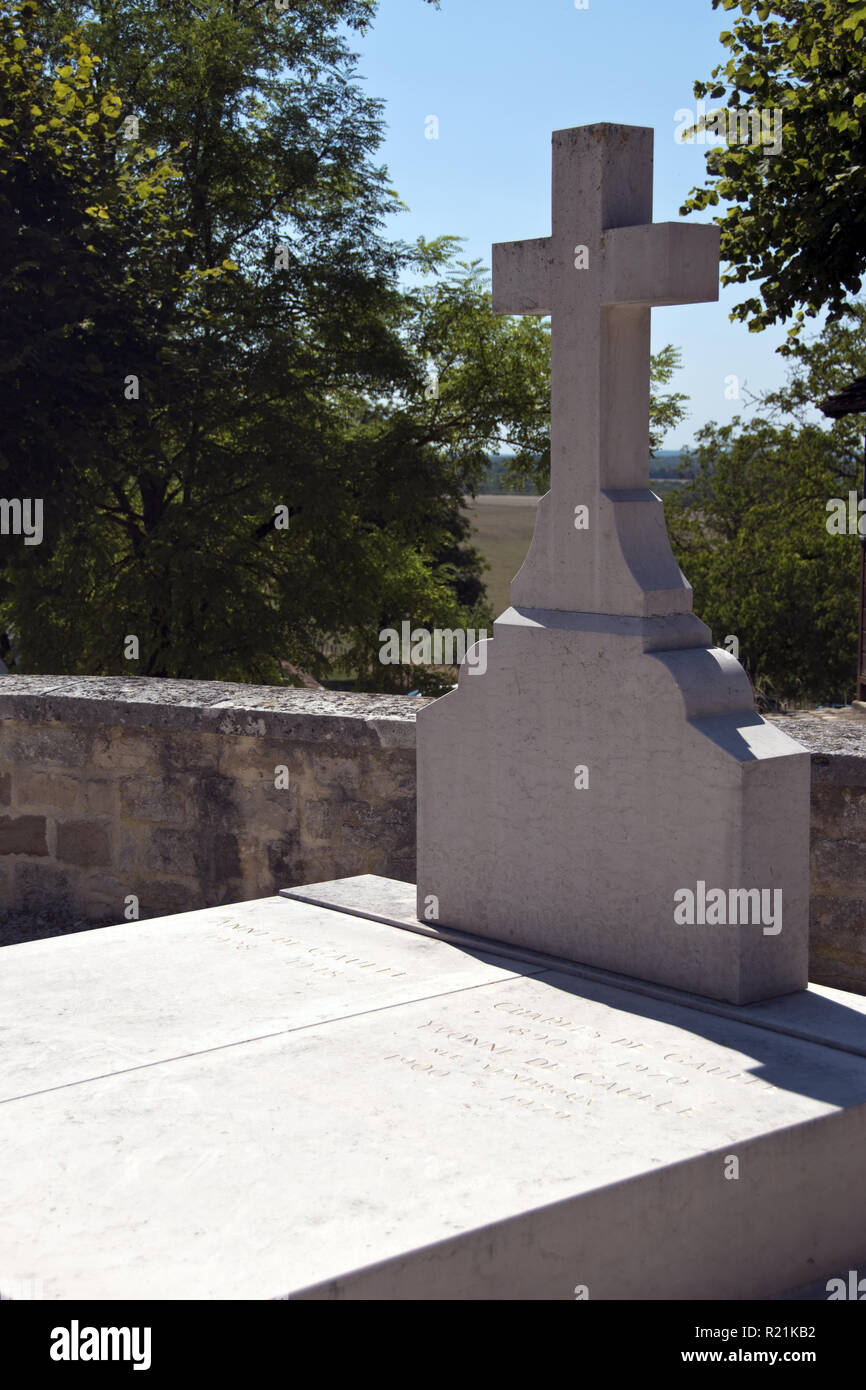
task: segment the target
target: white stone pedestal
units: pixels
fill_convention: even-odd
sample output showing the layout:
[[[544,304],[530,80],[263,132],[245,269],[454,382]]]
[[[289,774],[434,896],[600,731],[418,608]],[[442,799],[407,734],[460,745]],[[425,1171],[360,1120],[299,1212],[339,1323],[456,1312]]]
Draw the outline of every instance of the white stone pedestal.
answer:
[[[462,668],[457,689],[423,709],[418,716],[418,918],[734,1002],[747,1002],[804,988],[807,981],[809,898],[809,754],[754,712],[751,687],[739,662],[710,643],[709,631],[691,615],[641,619],[511,608],[496,622],[484,665]],[[724,907],[705,907],[701,923],[701,883],[705,902],[712,890],[724,890]],[[687,912],[684,888],[695,894],[694,924],[676,921]],[[762,900],[736,891],[769,890]]]

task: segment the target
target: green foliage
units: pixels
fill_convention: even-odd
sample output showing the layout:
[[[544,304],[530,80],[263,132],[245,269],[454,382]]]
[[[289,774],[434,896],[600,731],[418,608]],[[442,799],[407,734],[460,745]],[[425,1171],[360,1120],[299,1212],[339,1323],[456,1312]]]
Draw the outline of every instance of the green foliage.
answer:
[[[682,392],[662,393],[659,388],[668,385],[681,365],[681,350],[669,344],[651,356],[650,381],[651,386],[649,443],[651,458],[660,447],[666,434],[681,423],[687,416],[686,404],[689,398]]]
[[[405,675],[377,665],[378,631],[405,618],[424,626],[484,625],[481,559],[469,544],[462,502],[502,437],[535,439],[524,418],[547,345],[532,327],[495,318],[480,269],[459,264],[453,237],[407,246],[386,242],[378,228],[398,201],[373,157],[382,135],[381,104],[362,93],[344,34],[367,26],[376,8],[369,0],[295,0],[288,10],[203,0],[166,5],[101,1],[0,7],[26,37],[26,90],[17,92],[18,74],[0,68],[0,103],[15,122],[22,156],[0,191],[0,235],[14,238],[25,196],[31,198],[20,229],[29,249],[3,269],[4,318],[0,351],[8,388],[0,418],[0,464],[5,495],[45,498],[45,541],[32,549],[9,537],[1,554],[0,623],[16,632],[20,669],[282,681],[282,658],[323,675],[329,638],[339,637],[354,669],[385,685]],[[23,118],[26,102],[58,114],[64,124],[41,131]],[[126,636],[139,637],[140,661],[124,659]],[[438,396],[428,388],[431,363],[439,372]],[[401,290],[407,272],[422,283]]]
[[[8,496],[34,471],[46,491],[77,458],[99,461],[116,408],[103,389],[106,363],[132,356],[136,330],[127,259],[169,251],[178,238],[164,223],[160,205],[176,172],[169,161],[119,136],[120,97],[100,73],[100,59],[80,37],[63,32],[58,42],[56,60],[50,62],[37,39],[47,7],[29,0],[0,6],[0,236],[4,251],[0,267],[0,481]]]
[[[753,295],[738,304],[731,315],[755,332],[797,314],[781,352],[793,351],[806,320],[826,306],[836,319],[859,291],[866,258],[866,6],[856,0],[757,0],[713,0],[714,8],[742,11],[720,38],[731,56],[714,69],[710,81],[695,83],[696,97],[727,98],[727,108],[749,107],[783,113],[782,151],[774,155],[761,146],[725,145],[708,151],[706,187],[693,190],[681,211],[685,213],[726,202],[732,205],[715,218],[721,229],[721,252],[730,269],[723,275],[723,284],[760,282],[760,297]]]
[[[738,417],[729,425],[708,424],[700,431],[693,459],[697,475],[664,500],[675,557],[694,588],[694,606],[720,644],[729,633],[739,637],[740,657],[755,684],[774,696],[793,701],[848,701],[855,693],[860,546],[857,536],[827,534],[828,499],[846,499],[862,478],[862,419],[848,417],[827,427],[815,423],[813,405],[866,371],[866,308],[858,307],[846,320],[829,325],[820,339],[801,347],[786,387],[761,398],[762,414],[746,423]]]
[[[528,316],[518,321],[532,366],[532,374],[521,383],[514,382],[519,409],[519,429],[506,440],[515,453],[504,461],[503,485],[512,490],[521,491],[529,485],[542,495],[550,486],[550,327],[546,320]],[[681,392],[663,393],[660,388],[668,385],[681,365],[681,350],[669,344],[651,356],[650,375],[651,388],[648,456],[653,457],[667,433],[687,417],[686,403],[689,398]]]

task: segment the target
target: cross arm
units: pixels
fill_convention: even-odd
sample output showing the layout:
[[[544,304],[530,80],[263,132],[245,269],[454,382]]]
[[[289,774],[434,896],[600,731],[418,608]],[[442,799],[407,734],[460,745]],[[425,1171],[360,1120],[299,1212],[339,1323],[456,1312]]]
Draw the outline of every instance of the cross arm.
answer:
[[[495,314],[528,314],[542,316],[552,314],[554,254],[551,237],[494,244],[492,250],[492,306]]]
[[[609,304],[629,304],[655,306],[715,301],[719,294],[719,258],[720,228],[710,224],[701,225],[671,222],[621,227],[607,230],[602,235],[603,255],[602,302]]]

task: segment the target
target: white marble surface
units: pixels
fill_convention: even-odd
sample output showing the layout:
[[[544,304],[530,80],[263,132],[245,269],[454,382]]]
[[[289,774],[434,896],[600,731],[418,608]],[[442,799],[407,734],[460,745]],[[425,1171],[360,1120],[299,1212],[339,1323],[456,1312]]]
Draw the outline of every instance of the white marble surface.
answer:
[[[770,1295],[851,1262],[866,1246],[866,1214],[855,1187],[866,1152],[866,1059],[723,1017],[487,953],[482,960],[455,945],[338,912],[278,898],[5,949],[0,1147],[0,1289],[39,1281],[47,1298],[566,1298],[582,1283],[594,1298],[742,1297]],[[725,1155],[739,1156],[740,1179],[724,1179]]]
[[[349,917],[311,906],[286,913],[284,899],[276,898],[199,911],[4,948],[0,976],[0,1017],[7,1042],[0,1059],[0,1100],[213,1049],[344,1017],[356,1008],[360,985],[364,1010],[389,1007],[415,998],[496,980],[514,971],[514,962],[496,959],[489,947],[484,958],[431,948],[419,939],[369,922],[361,933]]]
[[[524,947],[498,941],[495,948],[505,957],[521,961],[527,966],[567,973],[625,990],[781,1032],[795,1037],[866,1056],[866,997],[815,984],[780,997],[743,1005],[733,1004],[566,960]],[[416,909],[416,890],[413,884],[369,874],[310,884],[282,891],[282,896],[399,926],[471,949],[490,950],[492,944],[483,937],[419,920]]]

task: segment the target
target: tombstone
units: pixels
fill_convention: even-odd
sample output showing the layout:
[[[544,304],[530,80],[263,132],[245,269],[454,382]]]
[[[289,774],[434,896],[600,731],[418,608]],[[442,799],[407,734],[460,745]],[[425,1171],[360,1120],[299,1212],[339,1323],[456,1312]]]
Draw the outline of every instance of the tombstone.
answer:
[[[761,1005],[700,1009],[692,998],[654,987],[631,992],[515,948],[486,947],[411,923],[413,887],[371,877],[291,890],[291,894],[2,948],[0,994],[5,1039],[0,1060],[0,1297],[55,1300],[372,1299],[686,1299],[764,1297],[855,1267],[866,1251],[866,1210],[860,1196],[866,1128],[866,999],[821,989]]]
[[[496,312],[552,316],[551,489],[540,501],[532,545],[478,670],[465,663],[456,689],[421,711],[418,718],[418,918],[739,1004],[806,988],[808,951],[810,767],[806,751],[755,713],[750,682],[736,658],[713,645],[710,630],[691,613],[691,589],[671,553],[661,502],[647,485],[651,307],[717,299],[719,230],[712,226],[652,223],[652,133],[650,129],[603,124],[554,132],[552,236],[493,246],[493,302]]]

